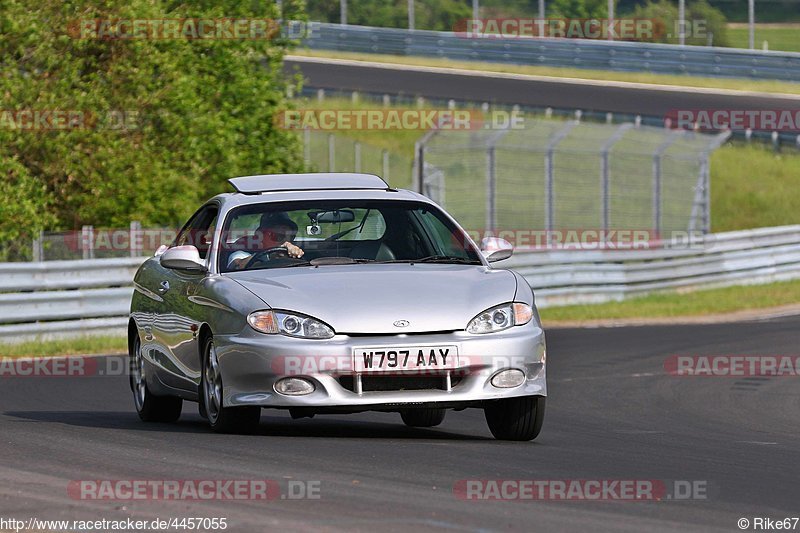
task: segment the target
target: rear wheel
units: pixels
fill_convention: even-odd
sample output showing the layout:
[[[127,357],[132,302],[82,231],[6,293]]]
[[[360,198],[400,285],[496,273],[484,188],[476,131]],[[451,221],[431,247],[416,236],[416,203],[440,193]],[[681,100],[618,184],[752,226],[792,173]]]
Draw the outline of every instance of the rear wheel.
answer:
[[[403,421],[407,426],[414,427],[433,427],[442,423],[445,417],[446,410],[438,408],[419,408],[415,409],[408,409],[401,411],[401,416]]]
[[[500,440],[527,441],[535,439],[541,431],[544,417],[546,400],[544,396],[529,396],[525,397],[512,398],[493,401],[484,407],[486,421],[493,436]]]
[[[257,407],[223,407],[223,388],[222,377],[213,338],[209,337],[205,340],[204,349],[203,369],[201,381],[200,411],[204,412],[211,428],[216,432],[225,433],[251,433],[257,428],[260,418],[261,409]]]
[[[130,383],[133,392],[135,405],[138,415],[142,421],[151,422],[174,422],[178,420],[181,414],[183,402],[181,398],[166,396],[155,396],[149,391],[146,381],[146,369],[144,357],[141,348],[141,342],[137,332],[133,340],[130,357],[131,362]]]

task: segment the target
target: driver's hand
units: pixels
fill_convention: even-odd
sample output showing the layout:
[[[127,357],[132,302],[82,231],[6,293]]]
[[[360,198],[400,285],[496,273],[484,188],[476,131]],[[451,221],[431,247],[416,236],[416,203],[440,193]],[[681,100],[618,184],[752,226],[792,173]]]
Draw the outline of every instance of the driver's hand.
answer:
[[[288,253],[290,257],[296,258],[300,258],[304,255],[304,251],[299,247],[289,242],[283,242],[283,246],[287,248]]]

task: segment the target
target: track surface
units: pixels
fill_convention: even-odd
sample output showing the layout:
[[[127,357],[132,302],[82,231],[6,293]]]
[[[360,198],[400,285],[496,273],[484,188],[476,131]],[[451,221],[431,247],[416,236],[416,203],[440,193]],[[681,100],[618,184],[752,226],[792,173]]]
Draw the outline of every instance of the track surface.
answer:
[[[297,58],[285,60],[285,69],[289,72],[300,71],[307,80],[306,87],[385,94],[419,96],[430,98],[529,106],[590,111],[664,116],[677,110],[729,109],[736,110],[765,109],[797,109],[800,105],[798,98],[751,94],[735,95],[722,91],[716,94],[711,90],[687,88],[683,90],[643,88],[632,86],[623,87],[601,82],[579,83],[559,82],[556,77],[550,80],[515,78],[486,75],[434,72],[408,65],[389,65],[385,68],[363,64],[333,64]]]
[[[229,531],[265,531],[280,527],[312,531],[349,530],[536,531],[735,531],[737,518],[758,516],[776,518],[800,515],[797,482],[800,472],[800,387],[796,377],[743,379],[670,377],[663,370],[664,359],[671,354],[797,354],[800,317],[750,323],[697,326],[551,330],[548,340],[550,393],[543,435],[530,444],[492,441],[480,411],[449,412],[443,425],[435,429],[407,429],[396,414],[331,415],[294,421],[279,412],[265,411],[258,436],[227,436],[210,433],[191,404],[185,404],[184,417],[175,425],[141,423],[135,414],[125,378],[1,378],[0,445],[0,517],[94,519],[205,516],[229,517]],[[451,490],[457,479],[631,479],[704,480],[710,485],[706,501],[616,502],[462,501]],[[300,501],[122,502],[76,501],[66,494],[70,479],[264,479],[320,481],[321,499]]]

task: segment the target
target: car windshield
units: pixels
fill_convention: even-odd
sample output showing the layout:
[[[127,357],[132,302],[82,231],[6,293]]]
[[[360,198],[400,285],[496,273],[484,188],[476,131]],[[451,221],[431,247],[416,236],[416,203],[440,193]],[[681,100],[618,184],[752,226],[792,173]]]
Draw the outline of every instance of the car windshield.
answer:
[[[305,202],[267,203],[248,205],[234,209],[227,218],[223,229],[219,257],[219,272],[331,264],[411,262],[481,264],[477,251],[467,238],[438,208],[420,202],[380,201],[343,201],[315,200]]]

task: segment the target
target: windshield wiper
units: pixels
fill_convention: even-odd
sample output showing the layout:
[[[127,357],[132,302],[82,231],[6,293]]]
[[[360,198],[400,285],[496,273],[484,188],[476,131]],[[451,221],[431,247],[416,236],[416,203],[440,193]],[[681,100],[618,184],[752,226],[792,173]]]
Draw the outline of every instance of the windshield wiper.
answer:
[[[437,263],[476,264],[480,264],[480,261],[455,256],[441,255],[433,255],[417,259],[407,259],[397,260],[377,261],[380,263]]]

